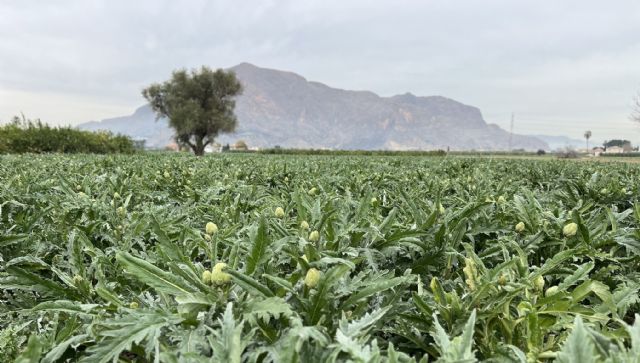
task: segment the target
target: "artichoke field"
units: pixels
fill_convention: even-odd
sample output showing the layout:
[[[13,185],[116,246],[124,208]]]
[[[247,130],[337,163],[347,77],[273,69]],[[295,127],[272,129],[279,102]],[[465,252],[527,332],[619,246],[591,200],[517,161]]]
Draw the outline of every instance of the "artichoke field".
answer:
[[[130,156],[36,155],[0,156],[0,362],[39,362],[538,362],[637,362],[640,355],[640,262],[640,165],[547,160],[429,157],[219,155],[197,158],[177,154],[150,153]]]

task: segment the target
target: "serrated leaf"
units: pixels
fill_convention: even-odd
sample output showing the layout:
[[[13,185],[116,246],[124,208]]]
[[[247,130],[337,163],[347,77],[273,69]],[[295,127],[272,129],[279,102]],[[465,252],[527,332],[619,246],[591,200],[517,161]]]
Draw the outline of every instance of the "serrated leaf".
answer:
[[[173,274],[164,271],[148,262],[124,252],[117,252],[116,257],[117,261],[125,267],[128,272],[137,279],[155,289],[159,292],[164,292],[175,296],[197,292],[198,289],[189,285],[182,279]]]
[[[343,303],[343,309],[347,309],[351,305],[357,302],[360,300],[385,290],[390,289],[399,285],[406,281],[406,277],[397,277],[393,278],[383,278],[378,280],[372,281],[368,281],[364,282],[364,287],[357,290],[354,294],[350,295],[348,299]]]
[[[260,264],[266,259],[269,245],[271,242],[267,234],[267,224],[265,218],[261,217],[257,226],[250,229],[250,239],[252,243],[251,249],[249,255],[247,256],[246,271],[245,269],[247,275],[252,275]]]
[[[583,324],[582,319],[578,315],[574,321],[574,326],[572,331],[565,343],[561,351],[557,355],[556,362],[561,363],[597,363],[595,347],[593,343],[590,339],[587,331]]]

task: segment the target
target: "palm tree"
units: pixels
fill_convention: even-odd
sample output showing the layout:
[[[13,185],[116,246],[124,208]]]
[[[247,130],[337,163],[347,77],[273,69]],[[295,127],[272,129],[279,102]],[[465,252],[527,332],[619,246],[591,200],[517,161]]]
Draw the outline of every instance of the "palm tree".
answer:
[[[585,130],[584,136],[586,140],[586,144],[587,152],[589,152],[589,139],[591,138],[592,134],[593,133],[589,130],[587,130],[586,132]]]

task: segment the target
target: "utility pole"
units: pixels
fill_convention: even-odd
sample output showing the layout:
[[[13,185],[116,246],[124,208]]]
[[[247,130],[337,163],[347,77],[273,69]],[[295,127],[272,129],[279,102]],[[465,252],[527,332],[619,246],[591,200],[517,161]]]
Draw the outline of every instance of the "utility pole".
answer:
[[[510,131],[508,147],[508,148],[509,153],[512,149],[513,130],[514,128],[514,119],[515,117],[513,112],[512,111],[511,118],[510,127]]]

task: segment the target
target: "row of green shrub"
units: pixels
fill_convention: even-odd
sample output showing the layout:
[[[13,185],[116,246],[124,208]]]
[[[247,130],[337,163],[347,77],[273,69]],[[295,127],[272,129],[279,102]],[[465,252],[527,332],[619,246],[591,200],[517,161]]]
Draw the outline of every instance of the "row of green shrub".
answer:
[[[268,149],[264,149],[257,151],[257,153],[264,154],[291,155],[362,155],[385,156],[399,156],[403,155],[410,156],[444,156],[447,154],[444,150],[414,151],[402,151],[380,150],[339,150],[317,149],[296,149],[274,148],[270,148]]]
[[[97,132],[83,131],[68,127],[52,127],[43,123],[39,120],[33,121],[16,117],[8,124],[0,127],[0,153],[98,153],[102,154],[111,153],[131,153],[135,151],[134,144],[129,137],[121,135],[114,135],[108,132]]]
[[[602,154],[603,157],[640,157],[640,152],[627,152],[629,153],[610,154]]]

